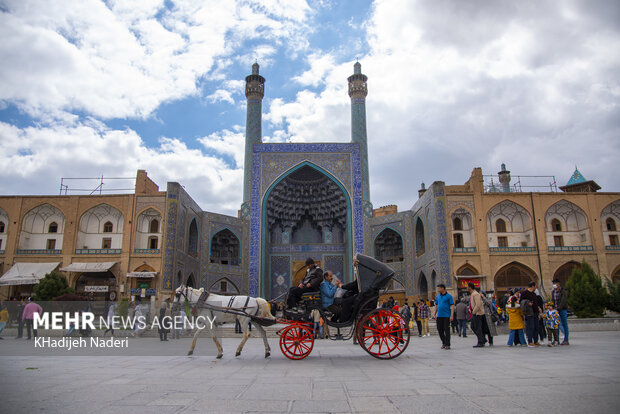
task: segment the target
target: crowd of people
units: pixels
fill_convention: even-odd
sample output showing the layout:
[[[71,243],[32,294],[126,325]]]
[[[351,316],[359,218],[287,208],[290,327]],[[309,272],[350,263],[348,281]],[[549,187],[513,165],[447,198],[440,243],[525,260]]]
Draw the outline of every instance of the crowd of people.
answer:
[[[526,289],[510,291],[503,297],[498,307],[493,298],[489,298],[472,283],[467,286],[468,295],[462,298],[456,303],[443,284],[437,285],[437,294],[432,315],[436,320],[437,330],[442,343],[441,349],[451,349],[451,333],[457,333],[459,337],[467,337],[468,323],[477,340],[474,349],[494,345],[493,339],[497,334],[497,325],[507,321],[510,332],[507,343],[510,347],[516,346],[539,347],[547,338],[547,346],[569,345],[569,330],[567,321],[568,303],[568,291],[562,287],[560,281],[556,279],[553,283],[553,289],[550,299],[545,303],[537,288],[536,282],[531,282]],[[421,300],[410,308],[406,301],[400,313],[412,329],[414,323],[417,323],[419,337],[430,336],[427,323],[431,314],[427,301]],[[390,301],[384,301],[383,307],[391,306]],[[560,331],[563,335],[563,339],[560,343]]]
[[[0,307],[0,336],[8,324],[12,322],[17,326],[18,332],[16,339],[23,338],[25,328],[27,335],[27,340],[30,340],[34,335],[35,339],[38,335],[37,329],[34,329],[33,325],[34,313],[42,314],[42,308],[29,297],[24,301],[11,297],[9,301],[4,301]],[[1,335],[0,340],[4,339]]]
[[[472,347],[479,348],[495,345],[493,339],[497,334],[497,325],[508,323],[509,333],[507,346],[540,347],[546,338],[548,347],[569,345],[569,330],[567,321],[568,303],[568,291],[561,286],[561,282],[556,279],[553,283],[553,290],[548,301],[544,302],[534,281],[524,290],[509,290],[497,304],[494,297],[488,298],[484,291],[479,291],[473,283],[469,283],[467,288],[468,294],[455,302],[442,283],[437,286],[437,295],[434,301],[419,300],[409,305],[407,298],[402,306],[391,297],[380,302],[377,306],[398,312],[410,329],[417,327],[418,337],[430,337],[429,320],[435,318],[438,333],[442,343],[441,349],[450,349],[452,333],[466,339],[469,329],[476,337],[476,344]],[[560,331],[563,335],[563,339],[560,343]]]

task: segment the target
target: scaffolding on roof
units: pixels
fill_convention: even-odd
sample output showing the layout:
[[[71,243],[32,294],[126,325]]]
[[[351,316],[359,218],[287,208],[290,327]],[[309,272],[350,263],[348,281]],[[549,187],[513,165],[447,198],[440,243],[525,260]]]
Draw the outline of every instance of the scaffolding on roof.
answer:
[[[115,192],[119,193],[130,192],[135,192],[135,177],[106,177],[102,176],[93,178],[85,177],[62,177],[60,185],[60,195],[68,195],[71,193],[89,193],[89,195],[94,195],[96,194],[101,195]],[[130,181],[132,186],[131,188],[104,188],[105,181],[117,180],[115,182]],[[81,188],[69,187],[69,185],[72,181],[91,182],[94,187],[90,186],[86,188]]]
[[[517,181],[512,182],[510,186],[510,192],[558,192],[557,182],[556,181],[555,176],[535,175],[513,175],[512,179]],[[484,181],[484,187],[485,193],[503,192],[497,175],[483,175]]]

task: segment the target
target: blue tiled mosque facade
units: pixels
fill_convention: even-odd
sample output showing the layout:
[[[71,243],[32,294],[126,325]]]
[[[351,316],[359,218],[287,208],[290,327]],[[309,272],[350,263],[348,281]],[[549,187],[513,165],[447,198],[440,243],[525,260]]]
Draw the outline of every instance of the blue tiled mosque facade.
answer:
[[[404,291],[407,296],[423,293],[440,281],[451,285],[445,216],[445,199],[441,183],[434,183],[410,210],[375,218],[370,198],[366,122],[367,77],[362,72],[359,62],[354,65],[354,72],[348,79],[351,102],[351,139],[349,143],[263,143],[261,128],[265,79],[259,73],[258,63],[253,65],[251,74],[246,77],[247,114],[243,200],[238,218],[202,211],[178,183],[169,183],[167,194],[167,236],[164,248],[163,289],[172,289],[183,282],[224,293],[242,293],[273,299],[283,294],[304,275],[301,265],[308,256],[320,262],[322,268],[332,270],[337,277],[345,282],[353,280],[352,257],[356,252],[379,257],[387,247],[398,252],[390,259],[386,259],[396,271],[394,289]],[[421,221],[428,248],[422,252],[416,249],[416,223]],[[389,233],[401,241],[386,246],[384,236]],[[188,251],[189,245],[197,247],[198,251]]]

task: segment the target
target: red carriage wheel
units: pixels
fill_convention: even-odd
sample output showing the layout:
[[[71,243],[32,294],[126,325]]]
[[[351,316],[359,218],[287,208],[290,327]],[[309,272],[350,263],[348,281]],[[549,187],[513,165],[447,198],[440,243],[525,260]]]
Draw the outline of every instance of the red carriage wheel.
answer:
[[[391,359],[396,357],[403,353],[409,344],[410,334],[409,330],[404,321],[398,314],[390,310],[376,309],[363,316],[357,326],[356,333],[358,341],[361,347],[374,357],[380,359]]]
[[[309,328],[299,324],[294,324],[281,331],[280,336],[280,347],[282,352],[287,358],[295,360],[300,360],[308,356],[312,350],[314,342],[313,333]]]

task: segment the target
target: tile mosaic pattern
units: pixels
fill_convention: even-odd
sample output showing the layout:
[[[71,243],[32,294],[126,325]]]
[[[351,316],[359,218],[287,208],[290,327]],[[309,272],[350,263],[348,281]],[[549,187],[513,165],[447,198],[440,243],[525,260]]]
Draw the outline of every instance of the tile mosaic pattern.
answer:
[[[167,214],[164,250],[164,259],[162,276],[163,280],[163,288],[168,290],[173,289],[174,259],[176,240],[176,234],[178,214],[178,193],[179,185],[175,183],[168,183],[167,190],[167,198],[166,202]]]
[[[170,182],[167,187],[167,212],[166,237],[164,251],[163,280],[163,285],[164,289],[175,289],[174,283],[174,278],[180,270],[185,280],[192,272],[198,285],[206,281],[200,277],[200,265],[199,258],[203,257],[201,247],[199,244],[198,259],[187,254],[185,250],[187,244],[185,239],[188,225],[194,217],[199,231],[199,236],[202,228],[202,221],[200,215],[202,211],[197,204],[185,191],[178,183]]]
[[[351,124],[352,142],[360,144],[360,151],[362,174],[362,196],[364,201],[370,203],[368,161],[367,138],[366,119],[365,99],[361,98],[353,98],[351,101],[351,116],[352,120]],[[370,209],[370,215],[365,215],[368,217],[372,217],[372,209]],[[365,214],[368,214],[367,209],[365,209]]]
[[[270,268],[269,270],[271,283],[269,287],[270,291],[268,295],[269,299],[272,299],[286,293],[291,286],[291,257],[286,255],[281,256],[273,255],[270,258]]]
[[[343,274],[344,274],[344,255],[324,255],[323,258],[323,271],[330,270],[339,280],[344,280]]]
[[[341,182],[350,193],[352,176],[351,171],[351,153],[305,153],[263,153],[262,157],[261,195],[264,194],[274,181],[284,173],[293,167],[304,161],[309,161],[324,168],[341,181]],[[305,145],[303,144],[290,144],[293,145]]]
[[[284,173],[302,162],[307,161],[314,164],[330,173],[341,181],[351,200],[353,210],[352,215],[353,251],[364,253],[363,226],[362,181],[360,150],[359,144],[300,144],[289,143],[285,144],[253,144],[251,199],[250,232],[250,245],[249,294],[253,296],[258,296],[260,289],[261,255],[261,215],[262,203],[264,195],[273,182]],[[264,163],[265,156],[273,156],[272,160],[279,161],[272,163]],[[348,154],[350,162],[346,162],[346,157],[342,159],[342,154]],[[346,174],[350,175],[350,179],[346,180]],[[345,176],[345,180],[340,179]]]
[[[452,279],[450,275],[449,249],[447,236],[446,219],[446,212],[445,205],[446,199],[444,189],[442,188],[434,193],[435,215],[436,221],[435,226],[432,226],[433,230],[436,231],[436,237],[438,249],[439,263],[439,280],[449,288],[452,284]]]
[[[413,269],[414,257],[415,257],[413,233],[413,216],[410,210],[391,215],[366,219],[365,243],[368,248],[368,254],[374,257],[374,241],[377,236],[388,227],[400,234],[403,240],[404,260],[403,262],[387,264],[395,271],[394,279],[399,281],[405,288],[408,295],[413,295],[415,291],[415,277]]]
[[[251,173],[252,171],[251,164],[252,144],[260,144],[262,140],[262,133],[261,129],[262,125],[262,100],[258,99],[247,99],[246,127],[245,152],[243,201],[245,205],[250,199],[251,184],[252,180]]]

